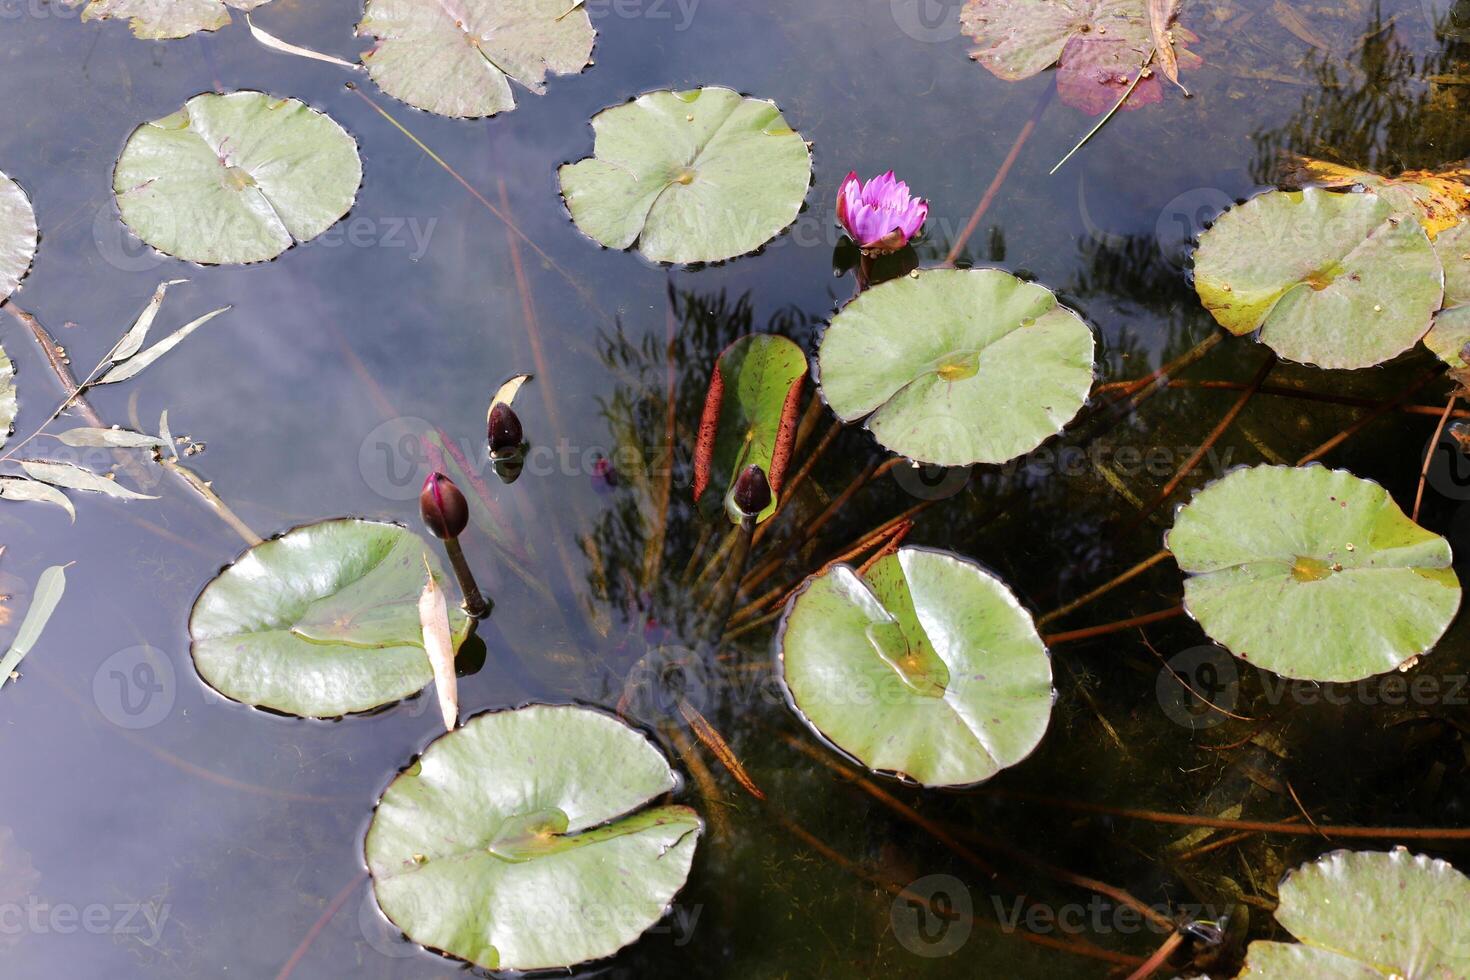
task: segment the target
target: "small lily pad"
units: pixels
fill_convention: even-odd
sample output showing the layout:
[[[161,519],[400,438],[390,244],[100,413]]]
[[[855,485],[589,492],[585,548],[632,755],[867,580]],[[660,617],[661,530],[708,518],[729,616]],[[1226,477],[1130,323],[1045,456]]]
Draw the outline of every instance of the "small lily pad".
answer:
[[[752,335],[740,338],[723,351],[716,363],[700,424],[695,454],[694,499],[705,504],[706,513],[716,512],[721,504],[738,524],[739,514],[727,500],[737,477],[748,465],[759,465],[766,474],[773,494],[772,503],[756,518],[761,522],[773,514],[790,455],[807,363],[804,352],[791,340],[773,335]]]
[[[1433,326],[1424,339],[1425,346],[1452,368],[1470,368],[1470,360],[1461,355],[1470,342],[1470,304],[1442,310],[1436,315]]]
[[[135,37],[151,40],[184,38],[200,31],[214,31],[231,23],[230,9],[249,11],[271,0],[62,0],[66,5],[72,7],[88,2],[81,15],[83,21],[127,18]]]
[[[871,769],[910,778],[926,786],[957,786],[978,783],[1023,760],[1039,743],[1048,725],[1053,697],[1050,659],[1029,615],[1003,583],[971,561],[947,552],[905,547],[875,563],[865,576],[843,564],[809,580],[787,605],[776,637],[783,681],[798,712],[821,735]]]
[[[882,445],[915,461],[944,465],[1005,462],[1030,451],[1061,430],[1084,405],[1093,380],[1093,336],[1087,324],[1046,289],[998,270],[930,270],[873,287],[847,305],[832,321],[817,353],[821,390],[830,408],[846,423],[867,417],[867,426]]]
[[[1428,331],[1432,316],[1442,303],[1444,278],[1437,255],[1422,225],[1376,193],[1340,193],[1311,188],[1300,192],[1270,191],[1224,213],[1202,237],[1195,258],[1195,285],[1201,299],[1220,324],[1236,336],[1260,330],[1260,340],[1286,359],[1331,368],[1361,368],[1381,363],[1412,347]]]
[[[703,823],[687,806],[647,806],[679,785],[664,756],[642,735],[609,715],[583,707],[535,705],[516,710],[483,714],[435,742],[383,794],[366,837],[366,856],[378,903],[386,915],[414,941],[488,969],[523,971],[560,968],[613,955],[659,921],[686,880]]]
[[[511,79],[540,95],[548,74],[577,74],[589,64],[596,35],[585,6],[564,0],[367,0],[357,35],[376,38],[376,44],[361,57],[371,77],[388,94],[418,108],[446,116],[465,118],[489,116],[515,108]]]
[[[962,30],[977,43],[970,56],[997,77],[1009,81],[1023,80],[1057,64],[1057,89],[1064,103],[1096,116],[1116,105],[1155,47],[1148,0],[968,0],[959,17]],[[1196,39],[1187,29],[1173,23],[1165,31],[1178,67],[1195,68],[1202,62],[1183,45]],[[1121,107],[1126,111],[1162,101],[1162,86],[1157,76],[1144,77]]]
[[[252,705],[302,717],[328,718],[370,710],[414,695],[434,678],[423,644],[418,608],[427,560],[437,581],[443,581],[437,562],[417,535],[398,525],[352,519],[337,519],[300,527],[250,549],[209,583],[195,602],[189,624],[194,662],[203,680],[226,697]],[[469,622],[457,605],[449,609],[456,649],[468,635]]]
[[[1185,607],[1211,637],[1242,659],[1283,676],[1314,681],[1354,681],[1395,669],[1432,648],[1456,615],[1462,595],[1447,540],[1410,522],[1383,487],[1345,472],[1321,467],[1260,466],[1237,470],[1203,489],[1179,511],[1165,543],[1185,573]]]
[[[278,99],[259,92],[239,91],[223,95],[203,94],[189,100],[180,111],[138,127],[129,138],[114,172],[114,188],[123,221],[145,242],[169,256],[207,264],[264,262],[323,233],[350,210],[361,182],[362,169],[356,141],[331,118],[294,99]]]
[[[585,234],[609,248],[626,249],[637,243],[641,253],[651,261],[677,263],[716,262],[757,250],[791,224],[799,213],[811,180],[811,157],[807,144],[789,126],[773,102],[745,97],[727,88],[713,86],[684,92],[656,91],[598,113],[592,120],[595,136],[594,156],[560,168],[561,190],[574,221]]]
[[[31,203],[22,188],[11,178],[0,171],[0,301],[6,299],[17,287],[29,270],[38,245],[38,232],[35,215]]]
[[[1251,942],[1241,977],[1262,980],[1299,980],[1303,978],[1464,978],[1470,975],[1470,936],[1464,927],[1470,919],[1470,879],[1446,862],[1397,848],[1390,852],[1335,851],[1290,873],[1280,884],[1276,918],[1300,943]]]

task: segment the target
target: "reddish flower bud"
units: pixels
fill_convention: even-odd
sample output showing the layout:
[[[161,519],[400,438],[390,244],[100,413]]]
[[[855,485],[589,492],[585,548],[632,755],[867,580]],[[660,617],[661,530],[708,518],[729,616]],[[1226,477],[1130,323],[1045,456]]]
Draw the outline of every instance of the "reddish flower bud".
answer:
[[[771,504],[772,493],[765,471],[759,465],[750,465],[737,478],[732,496],[736,508],[743,514],[749,517],[757,516]]]
[[[425,525],[435,536],[445,540],[456,538],[465,530],[468,522],[468,508],[466,499],[454,483],[442,473],[434,472],[426,480],[420,496],[421,517]]]
[[[520,420],[509,404],[503,402],[492,405],[488,420],[488,439],[491,455],[495,456],[515,452],[523,443],[523,430]]]

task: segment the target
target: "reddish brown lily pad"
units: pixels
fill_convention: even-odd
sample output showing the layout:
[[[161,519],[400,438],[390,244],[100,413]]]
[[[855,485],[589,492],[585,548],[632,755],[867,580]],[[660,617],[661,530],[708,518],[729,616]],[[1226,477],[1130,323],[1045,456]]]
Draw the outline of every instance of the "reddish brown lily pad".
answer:
[[[1140,82],[1122,108],[1131,109],[1162,101],[1162,86],[1158,69],[1193,69],[1202,62],[1184,46],[1198,38],[1179,24],[1151,25],[1148,0],[969,0],[961,14],[962,30],[977,42],[970,55],[995,75],[1007,81],[1023,80],[1056,65],[1058,95],[1064,103],[1096,116],[1116,105],[1153,51],[1150,73]],[[1172,46],[1162,56],[1154,50],[1156,32]]]

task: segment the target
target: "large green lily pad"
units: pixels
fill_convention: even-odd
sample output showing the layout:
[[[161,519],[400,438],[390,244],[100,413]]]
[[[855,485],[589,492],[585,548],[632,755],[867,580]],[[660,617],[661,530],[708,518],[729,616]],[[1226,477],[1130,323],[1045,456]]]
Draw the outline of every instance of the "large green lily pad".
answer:
[[[1260,340],[1286,359],[1331,368],[1359,368],[1381,363],[1412,347],[1428,331],[1433,314],[1442,306],[1444,278],[1438,256],[1419,222],[1376,193],[1335,193],[1313,188],[1299,192],[1270,191],[1224,213],[1202,237],[1195,258],[1196,289],[1204,305],[1227,330],[1239,336],[1260,329]]]
[[[846,423],[868,417],[867,426],[882,445],[915,461],[945,465],[1005,462],[1030,451],[1066,426],[1084,404],[1093,379],[1093,337],[1087,324],[1048,290],[998,270],[932,270],[894,280],[864,292],[834,317],[817,353],[821,390],[830,408]]]
[[[581,707],[535,705],[517,710],[483,714],[433,743],[384,793],[366,837],[366,856],[378,903],[386,915],[414,941],[492,970],[549,970],[613,955],[659,921],[686,880],[703,823],[687,806],[647,806],[678,784],[662,754],[642,735],[607,714]]]
[[[1262,941],[1251,942],[1241,977],[1262,980],[1371,980],[1389,978],[1462,980],[1470,975],[1470,935],[1465,932],[1470,916],[1470,879],[1446,862],[1398,848],[1390,852],[1335,851],[1290,873],[1279,887],[1278,922],[1300,941],[1296,944]]]
[[[38,243],[38,231],[34,211],[26,194],[14,180],[0,171],[0,301],[4,300],[15,290],[30,268]]]
[[[1040,741],[1048,724],[1053,697],[1050,660],[1030,617],[1003,583],[971,561],[946,552],[905,547],[875,563],[865,576],[843,564],[809,580],[787,606],[778,631],[777,646],[783,680],[795,708],[818,733],[873,770],[898,774],[928,786],[962,786],[979,782],[1024,759]]]
[[[657,91],[600,112],[591,120],[595,133],[594,156],[560,168],[561,190],[574,221],[584,233],[607,247],[626,250],[636,242],[643,256],[657,262],[685,263],[721,261],[756,250],[793,222],[803,204],[812,174],[809,146],[789,126],[773,102],[743,96],[731,89],[711,86],[683,92]]]
[[[715,512],[722,504],[736,522],[741,518],[728,499],[737,476],[749,465],[759,465],[766,474],[772,490],[772,503],[756,518],[761,522],[774,513],[792,447],[803,382],[807,372],[806,356],[794,342],[776,335],[752,335],[740,338],[722,352],[716,363],[700,424],[695,455],[694,499],[705,503],[706,512]]]
[[[305,242],[323,233],[350,210],[363,174],[355,140],[332,119],[294,99],[278,99],[259,92],[239,91],[223,95],[203,94],[189,100],[180,111],[138,127],[129,138],[114,172],[114,188],[123,221],[145,242],[169,256],[207,264],[251,263],[273,259],[297,242]]]
[[[1395,669],[1432,648],[1454,617],[1462,597],[1447,540],[1410,522],[1383,487],[1345,472],[1320,467],[1259,466],[1235,471],[1203,489],[1179,511],[1165,543],[1188,578],[1185,584],[1185,607],[1211,637],[1242,659],[1283,676],[1314,681],[1353,681]]]
[[[231,23],[230,9],[249,11],[271,0],[62,0],[66,5],[74,7],[86,2],[82,15],[83,21],[127,18],[134,35],[142,39],[173,39],[186,37],[201,31],[214,31]]]
[[[327,718],[370,710],[416,694],[434,678],[423,644],[417,605],[426,580],[425,561],[442,582],[438,563],[418,536],[401,526],[355,519],[337,519],[300,527],[250,549],[209,583],[195,602],[189,624],[194,662],[202,678],[217,691],[240,702],[297,716]],[[456,648],[467,637],[469,624],[462,610],[452,605],[450,613]]]
[[[376,45],[361,57],[372,78],[388,94],[421,109],[451,117],[470,118],[492,115],[515,107],[511,79],[540,95],[548,74],[576,74],[589,64],[596,34],[585,7],[565,0],[368,0],[357,34],[376,39]]]

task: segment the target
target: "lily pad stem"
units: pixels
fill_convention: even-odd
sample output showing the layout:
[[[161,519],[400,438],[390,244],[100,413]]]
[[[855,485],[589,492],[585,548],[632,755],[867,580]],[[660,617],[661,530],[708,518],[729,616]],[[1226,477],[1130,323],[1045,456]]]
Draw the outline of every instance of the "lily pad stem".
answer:
[[[475,619],[483,619],[489,614],[489,605],[481,593],[465,558],[457,538],[447,538],[443,542],[447,556],[458,580],[463,597],[463,606],[467,614]]]

